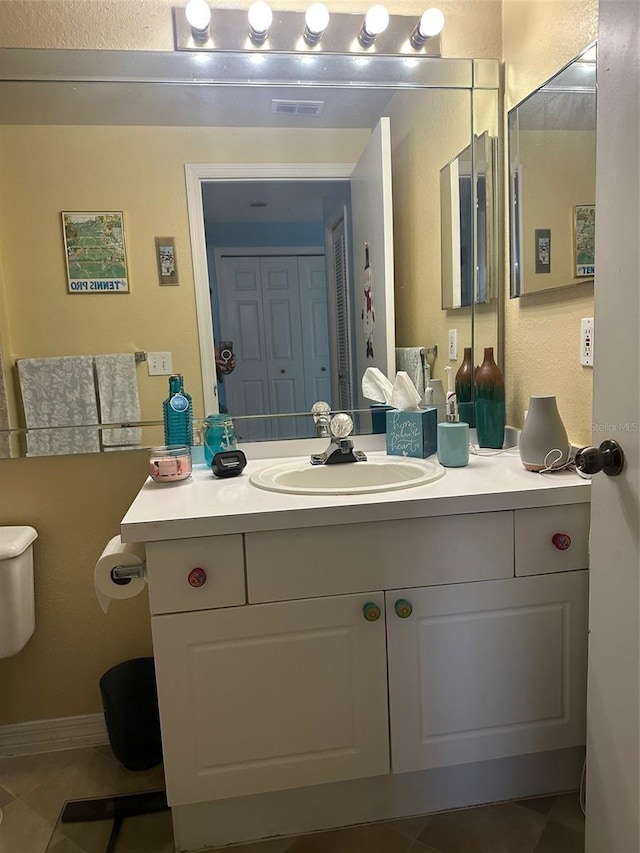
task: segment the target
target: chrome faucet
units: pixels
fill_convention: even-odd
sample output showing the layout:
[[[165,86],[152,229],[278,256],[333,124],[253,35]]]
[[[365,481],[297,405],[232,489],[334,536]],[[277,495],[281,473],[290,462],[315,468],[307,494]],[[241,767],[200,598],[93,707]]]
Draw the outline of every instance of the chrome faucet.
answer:
[[[331,437],[330,424],[330,416],[331,408],[329,404],[323,401],[319,401],[314,403],[311,409],[315,426],[315,437]]]
[[[325,453],[311,455],[310,459],[311,465],[339,464],[353,462],[366,461],[367,457],[362,451],[354,450],[353,441],[348,437],[353,429],[353,420],[347,413],[339,413],[329,420],[329,427],[331,435],[331,441]]]

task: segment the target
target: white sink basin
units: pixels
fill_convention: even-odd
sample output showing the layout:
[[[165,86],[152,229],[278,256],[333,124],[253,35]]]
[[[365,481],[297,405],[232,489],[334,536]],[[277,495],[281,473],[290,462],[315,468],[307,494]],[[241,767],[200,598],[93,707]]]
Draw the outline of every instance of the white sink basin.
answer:
[[[426,484],[444,476],[446,470],[436,462],[429,460],[412,460],[402,457],[383,457],[360,462],[312,466],[308,460],[299,460],[277,463],[253,473],[249,481],[256,487],[266,490],[296,494],[323,495],[360,494],[404,489]]]

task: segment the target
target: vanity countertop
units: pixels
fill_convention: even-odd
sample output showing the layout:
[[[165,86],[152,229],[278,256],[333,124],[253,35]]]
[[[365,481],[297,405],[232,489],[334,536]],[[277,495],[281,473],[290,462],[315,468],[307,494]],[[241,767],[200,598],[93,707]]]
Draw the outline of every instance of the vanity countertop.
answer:
[[[250,459],[242,475],[225,480],[217,479],[206,465],[195,465],[191,479],[173,484],[156,484],[148,478],[121,522],[121,537],[124,542],[138,542],[284,529],[518,509],[589,502],[591,482],[567,471],[539,475],[523,469],[517,449],[492,456],[471,455],[468,467],[447,469],[445,476],[431,483],[402,490],[353,495],[314,496],[271,492],[254,487],[248,479],[254,471],[274,463],[274,458]],[[384,451],[373,451],[372,456],[384,456]]]

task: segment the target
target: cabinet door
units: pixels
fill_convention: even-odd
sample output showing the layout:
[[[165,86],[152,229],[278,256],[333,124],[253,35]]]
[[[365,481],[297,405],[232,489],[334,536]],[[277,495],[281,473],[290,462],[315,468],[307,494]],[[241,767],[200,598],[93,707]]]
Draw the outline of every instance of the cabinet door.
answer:
[[[575,746],[585,744],[585,715],[587,632],[587,571],[422,589],[386,592],[392,756],[392,770],[397,773]],[[410,615],[398,605],[402,618],[396,612],[396,601],[406,599],[413,607]]]
[[[177,805],[389,773],[385,632],[383,593],[323,598],[153,617],[152,622],[168,798],[171,805]],[[378,621],[367,621],[362,610],[369,601],[376,602],[381,612]]]

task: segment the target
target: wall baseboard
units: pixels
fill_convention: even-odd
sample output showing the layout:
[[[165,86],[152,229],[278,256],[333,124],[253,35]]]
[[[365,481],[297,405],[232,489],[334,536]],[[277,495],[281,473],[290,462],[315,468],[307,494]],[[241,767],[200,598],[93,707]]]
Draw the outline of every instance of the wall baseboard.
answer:
[[[94,714],[36,721],[0,726],[0,756],[8,756],[103,745],[109,742],[103,713]]]

